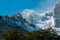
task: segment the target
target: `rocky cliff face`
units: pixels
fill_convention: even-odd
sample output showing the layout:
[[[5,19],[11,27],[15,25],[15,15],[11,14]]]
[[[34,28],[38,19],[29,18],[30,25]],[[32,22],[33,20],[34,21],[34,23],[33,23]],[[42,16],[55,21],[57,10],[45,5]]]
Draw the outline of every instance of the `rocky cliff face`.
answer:
[[[23,19],[21,14],[20,13],[16,13],[18,14],[15,14],[11,16],[0,16],[0,39],[1,37],[2,32],[7,30],[10,29],[18,28],[24,33],[29,32],[35,30],[36,30],[36,29],[35,25],[28,22],[24,19]]]
[[[19,27],[21,29],[25,31],[25,30],[30,31],[35,30],[35,25],[31,24],[24,19],[23,19],[21,14],[19,13],[16,14],[11,16],[1,16],[2,18],[0,20],[0,30],[4,30],[7,29],[5,30],[12,28]]]
[[[56,5],[54,11],[55,17],[56,19],[60,19],[60,3],[59,3],[57,4]]]
[[[59,36],[60,34],[60,0],[55,6],[54,11],[53,9],[54,13],[54,18],[55,20],[54,19],[55,27],[56,28],[54,28],[58,34]]]
[[[54,26],[59,27],[60,27],[60,2],[58,3],[57,3],[55,7],[54,12],[55,16],[54,14],[55,21],[55,23],[56,25]]]

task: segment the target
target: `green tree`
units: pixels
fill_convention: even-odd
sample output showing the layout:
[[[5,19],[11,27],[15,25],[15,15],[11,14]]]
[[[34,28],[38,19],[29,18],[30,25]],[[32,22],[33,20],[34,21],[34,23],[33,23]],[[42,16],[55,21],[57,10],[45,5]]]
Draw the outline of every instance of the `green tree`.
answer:
[[[51,28],[46,29],[42,30],[35,31],[37,30],[30,32],[29,31],[26,35],[22,35],[24,34],[19,30],[21,29],[15,28],[17,29],[12,29],[4,32],[3,35],[3,40],[60,40],[60,36],[56,34],[55,30],[54,30]]]
[[[60,40],[60,35],[57,35],[57,36],[56,40]]]
[[[53,29],[45,29],[43,30],[39,31],[41,30],[29,32],[27,36],[27,40],[55,40],[57,37],[57,35]]]
[[[5,31],[3,34],[3,40],[25,40],[25,37],[19,29],[12,29]]]
[[[0,19],[2,19],[2,16],[0,16]]]

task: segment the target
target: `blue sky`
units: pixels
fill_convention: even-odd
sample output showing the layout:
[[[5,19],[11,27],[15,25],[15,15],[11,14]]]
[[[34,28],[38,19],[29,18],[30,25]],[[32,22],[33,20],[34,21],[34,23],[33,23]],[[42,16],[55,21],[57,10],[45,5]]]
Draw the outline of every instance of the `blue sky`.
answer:
[[[0,0],[0,15],[10,15],[20,11],[23,11],[25,9],[36,9],[37,8],[44,11],[49,9],[53,7],[53,6],[56,2],[56,0]]]

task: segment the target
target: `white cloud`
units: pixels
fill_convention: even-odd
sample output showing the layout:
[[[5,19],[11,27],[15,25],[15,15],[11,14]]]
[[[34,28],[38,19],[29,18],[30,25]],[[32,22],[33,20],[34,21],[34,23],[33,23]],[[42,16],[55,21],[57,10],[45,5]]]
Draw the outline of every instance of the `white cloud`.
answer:
[[[35,25],[40,28],[45,29],[49,27],[51,27],[57,31],[59,31],[60,28],[56,28],[54,27],[55,25],[55,21],[54,23],[55,20],[53,16],[54,16],[54,10],[55,6],[53,6],[53,8],[51,10],[43,12],[44,13],[40,12],[42,10],[37,9],[39,10],[35,10],[31,9],[32,10],[26,9],[22,11],[24,12],[21,12],[22,15],[24,19],[25,19],[29,22],[31,21],[29,19],[31,18],[28,16],[32,15],[34,20],[37,20],[33,22],[36,24]],[[43,21],[41,20],[45,18],[48,18],[48,20],[45,20]],[[35,23],[36,21],[38,23]],[[59,3],[60,0],[58,1]]]
[[[32,15],[33,19],[33,20],[37,20],[33,22],[38,22],[38,23],[34,25],[37,25],[39,27],[45,29],[43,28],[47,28],[51,26],[52,27],[54,27],[55,24],[54,23],[53,12],[49,11],[44,11],[46,12],[41,13],[35,10],[31,10],[27,9],[23,10],[23,12],[21,12],[22,15],[24,19],[26,19],[29,23],[30,21],[30,17],[28,17]],[[48,20],[42,21],[43,18],[50,18]],[[52,16],[51,14],[52,12]]]
[[[58,2],[59,4],[60,0],[57,0],[57,4]]]
[[[31,10],[29,9],[22,10],[24,11],[22,12],[21,13],[24,19],[26,19],[29,23],[30,21],[30,17],[31,15],[34,21],[35,19],[34,23],[37,22],[39,23],[35,24],[39,27],[45,28],[50,27],[48,26],[54,27],[54,24],[55,26],[53,15],[54,17],[54,13],[53,9],[56,7],[54,6],[50,9],[52,10],[42,12],[44,10],[40,10],[39,7],[41,6],[36,7],[38,8],[32,9]],[[49,0],[49,2],[47,4],[50,2],[53,2],[51,1],[53,0]],[[45,18],[49,19],[47,20],[43,18]],[[45,4],[44,8],[46,6]],[[53,3],[51,3],[51,4],[52,4]],[[37,10],[36,11],[36,9],[37,9]],[[43,20],[45,21],[42,21]]]

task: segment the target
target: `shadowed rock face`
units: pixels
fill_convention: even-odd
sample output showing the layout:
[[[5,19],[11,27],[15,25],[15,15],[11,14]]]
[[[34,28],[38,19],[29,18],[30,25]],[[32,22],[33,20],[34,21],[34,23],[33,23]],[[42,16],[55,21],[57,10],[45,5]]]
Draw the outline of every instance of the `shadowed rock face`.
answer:
[[[21,14],[17,13],[18,14],[13,15],[9,17],[10,16],[2,16],[2,18],[0,20],[0,30],[4,30],[5,29],[6,30],[11,28],[15,28],[18,27],[23,30],[23,28],[25,32],[25,30],[29,31],[31,30],[31,31],[35,29],[34,27],[36,27],[32,25],[34,24],[29,25],[31,24],[28,22],[24,19],[23,19]]]
[[[60,19],[60,4],[56,4],[54,11],[55,13],[55,18]]]
[[[59,27],[60,27],[60,3],[57,3],[54,10],[55,17],[54,15],[55,20],[55,24],[57,25],[54,26]]]
[[[6,30],[18,28],[24,33],[35,30],[35,25],[31,24],[24,19],[23,19],[21,14],[19,13],[16,14],[11,16],[0,16],[0,39],[4,30],[5,32]]]

